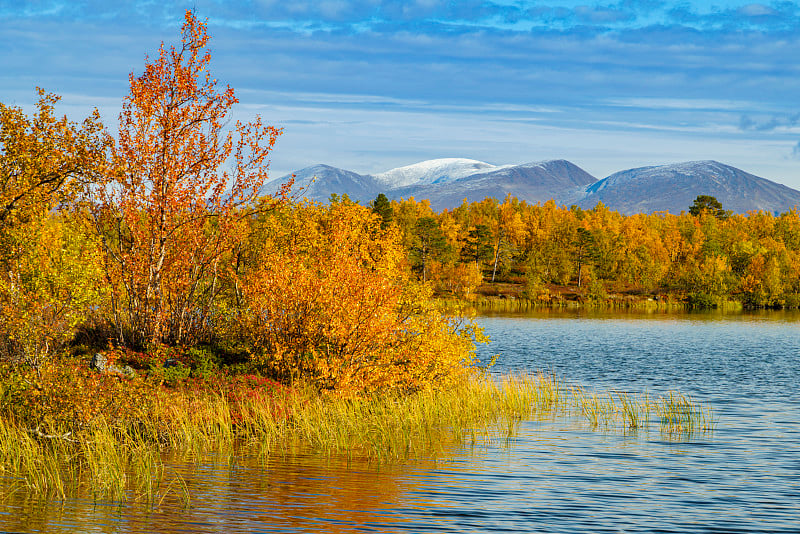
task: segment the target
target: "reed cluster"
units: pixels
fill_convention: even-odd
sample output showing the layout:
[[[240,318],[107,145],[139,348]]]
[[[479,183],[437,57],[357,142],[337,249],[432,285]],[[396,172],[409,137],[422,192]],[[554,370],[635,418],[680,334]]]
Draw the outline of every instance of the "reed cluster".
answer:
[[[353,454],[380,459],[388,458],[393,459],[434,455],[443,444],[487,434],[496,426],[500,426],[528,417],[531,413],[554,410],[560,405],[562,392],[555,378],[541,375],[509,377],[498,380],[482,378],[463,381],[448,389],[429,388],[410,395],[374,396],[367,398],[349,399],[317,397],[296,408],[284,438],[298,439],[321,451]]]
[[[689,397],[680,393],[670,392],[665,396],[652,398],[646,393],[642,395],[635,395],[624,392],[613,392],[591,393],[582,387],[574,386],[569,390],[575,406],[585,417],[592,427],[602,427],[607,428],[618,425],[626,429],[637,429],[650,427],[651,417],[655,416],[661,432],[668,435],[687,435],[697,431],[707,432],[713,430],[715,423],[711,406],[696,403]]]

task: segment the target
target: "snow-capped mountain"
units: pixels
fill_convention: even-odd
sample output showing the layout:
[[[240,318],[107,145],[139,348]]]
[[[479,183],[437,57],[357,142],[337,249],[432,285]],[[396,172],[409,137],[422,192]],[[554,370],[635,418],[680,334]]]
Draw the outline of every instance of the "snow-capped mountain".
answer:
[[[584,197],[575,203],[588,209],[601,202],[608,207],[626,214],[666,211],[676,214],[688,210],[698,195],[710,195],[720,201],[724,209],[740,214],[752,210],[761,210],[773,213],[785,212],[795,206],[800,206],[800,192],[733,167],[714,161],[696,161],[665,165],[637,168],[618,172],[588,187]]]
[[[491,170],[477,173],[450,182],[430,184],[418,184],[393,190],[391,195],[407,198],[411,196],[429,199],[432,207],[436,210],[458,206],[465,200],[469,202],[479,201],[488,197],[497,199],[501,201],[508,195],[533,203],[554,199],[561,203],[573,198],[580,198],[588,185],[595,183],[597,179],[567,160],[549,160],[540,162],[511,166],[498,166]]]
[[[570,162],[563,160],[553,160],[517,165],[494,165],[476,160],[455,158],[444,158],[421,162],[372,175],[364,175],[326,165],[316,165],[294,172],[295,178],[294,191],[303,197],[326,203],[333,193],[339,195],[346,194],[353,200],[366,205],[382,192],[392,199],[409,198],[428,199],[434,209],[452,208],[461,204],[465,199],[469,202],[491,197],[501,200],[508,194],[530,202],[543,202],[550,199],[580,198],[584,195],[586,186],[596,182],[595,178]],[[265,193],[275,191],[292,176],[288,175],[268,182],[264,188]]]
[[[361,174],[325,165],[315,165],[296,172],[294,191],[300,196],[326,203],[332,194],[347,195],[353,200],[366,205],[382,192],[392,199],[409,198],[428,199],[435,210],[452,209],[464,201],[473,202],[489,197],[502,201],[508,195],[533,203],[555,200],[559,205],[578,205],[584,208],[592,208],[601,202],[610,209],[628,214],[668,211],[676,214],[688,210],[698,195],[715,196],[725,208],[738,214],[757,209],[779,214],[800,205],[800,192],[733,167],[714,161],[699,161],[638,168],[617,172],[600,181],[567,160],[550,160],[518,165],[495,165],[471,159],[446,158],[426,161],[373,175]],[[274,191],[291,176],[286,176],[269,182],[264,189],[265,193]]]
[[[442,158],[422,162],[393,169],[373,176],[379,183],[389,189],[394,189],[407,186],[450,182],[482,172],[495,171],[498,167],[481,161],[457,158]]]

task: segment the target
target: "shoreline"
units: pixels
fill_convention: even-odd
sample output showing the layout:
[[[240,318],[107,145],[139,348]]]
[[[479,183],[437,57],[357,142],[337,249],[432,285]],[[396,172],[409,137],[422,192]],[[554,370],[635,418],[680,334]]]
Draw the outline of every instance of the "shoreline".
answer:
[[[0,473],[31,493],[62,500],[87,492],[100,500],[157,502],[173,491],[187,507],[192,499],[186,484],[175,480],[167,484],[164,466],[165,453],[177,453],[199,458],[209,451],[231,455],[239,446],[251,444],[263,455],[281,454],[299,443],[318,453],[363,457],[383,464],[436,456],[442,442],[466,442],[480,435],[490,438],[497,429],[503,430],[534,415],[548,413],[579,417],[592,429],[657,431],[676,440],[688,433],[713,431],[715,423],[712,409],[676,392],[660,398],[636,397],[620,392],[592,393],[579,387],[567,386],[553,375],[531,373],[496,378],[479,374],[445,388],[428,388],[408,394],[390,393],[348,398],[304,388],[271,390],[267,395],[224,396],[212,387],[203,390],[149,383],[138,398],[149,407],[120,412],[117,418],[101,413],[76,426],[65,421],[42,429],[29,420],[5,416],[0,419]],[[126,378],[104,375],[108,381],[123,384],[123,388],[144,388],[142,378]]]
[[[541,295],[533,298],[528,295],[524,284],[518,283],[501,282],[499,283],[484,283],[471,295],[460,298],[451,294],[440,294],[435,297],[447,309],[470,308],[478,312],[522,312],[549,309],[571,310],[575,309],[638,310],[650,312],[717,310],[723,312],[735,312],[765,310],[799,310],[800,306],[794,305],[758,306],[746,305],[740,300],[731,295],[722,295],[716,296],[701,294],[688,295],[684,293],[664,291],[645,293],[634,291],[604,290],[603,295],[592,295],[588,289],[571,286],[560,286],[548,284]]]

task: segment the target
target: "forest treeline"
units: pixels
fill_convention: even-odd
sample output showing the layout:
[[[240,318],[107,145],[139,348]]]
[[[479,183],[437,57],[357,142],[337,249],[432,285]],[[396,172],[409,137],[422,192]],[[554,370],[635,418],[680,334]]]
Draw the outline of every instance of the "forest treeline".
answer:
[[[598,204],[594,209],[558,206],[553,201],[532,205],[509,196],[501,202],[491,198],[435,213],[425,200],[388,201],[380,196],[372,203],[374,211],[398,227],[412,267],[421,279],[431,282],[439,294],[470,298],[479,289],[491,295],[492,291],[485,282],[511,282],[519,285],[522,296],[543,304],[555,302],[567,291],[584,300],[607,301],[613,295],[668,296],[697,307],[709,307],[722,300],[737,300],[747,307],[798,307],[800,303],[800,216],[795,209],[779,215],[756,211],[737,216],[728,212],[712,197],[702,195],[680,215],[665,213],[623,215]]]

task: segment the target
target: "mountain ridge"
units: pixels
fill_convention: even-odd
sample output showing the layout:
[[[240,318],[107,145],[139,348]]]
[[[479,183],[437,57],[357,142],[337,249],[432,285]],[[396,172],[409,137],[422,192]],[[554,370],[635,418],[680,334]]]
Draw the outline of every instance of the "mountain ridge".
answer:
[[[617,172],[599,180],[573,163],[563,159],[552,159],[514,165],[495,165],[477,160],[462,158],[440,158],[404,166],[375,174],[364,174],[321,164],[295,171],[295,187],[303,189],[302,196],[316,201],[327,202],[332,194],[345,195],[365,205],[381,193],[392,199],[409,198],[428,199],[435,210],[453,209],[464,201],[471,202],[491,197],[502,201],[508,194],[531,203],[553,200],[560,205],[576,205],[589,210],[601,202],[610,209],[627,214],[667,211],[673,213],[686,211],[698,195],[714,195],[727,209],[737,213],[758,210],[780,213],[800,205],[800,191],[713,160],[693,161],[633,168]],[[288,175],[268,182],[264,189],[276,188],[292,176]]]
[[[676,213],[689,209],[697,195],[711,195],[721,202],[724,208],[735,213],[744,213],[751,211],[784,212],[800,204],[800,192],[788,187],[714,160],[702,160],[636,168],[617,172],[587,187],[585,197],[575,203],[584,208],[594,207],[598,202],[626,214],[665,211]]]

